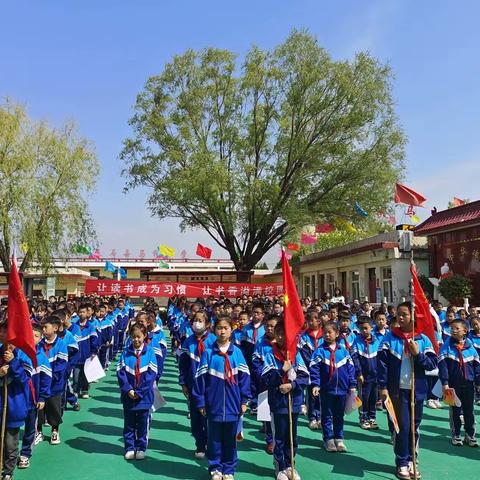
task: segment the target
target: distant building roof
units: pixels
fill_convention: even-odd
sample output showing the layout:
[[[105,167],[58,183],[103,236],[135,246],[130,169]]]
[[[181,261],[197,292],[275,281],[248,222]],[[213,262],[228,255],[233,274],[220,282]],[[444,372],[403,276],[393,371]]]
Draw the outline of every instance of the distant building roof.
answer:
[[[457,207],[452,208],[435,213],[425,221],[415,228],[415,235],[420,236],[426,236],[441,232],[442,231],[451,230],[480,223],[480,200],[479,200]]]

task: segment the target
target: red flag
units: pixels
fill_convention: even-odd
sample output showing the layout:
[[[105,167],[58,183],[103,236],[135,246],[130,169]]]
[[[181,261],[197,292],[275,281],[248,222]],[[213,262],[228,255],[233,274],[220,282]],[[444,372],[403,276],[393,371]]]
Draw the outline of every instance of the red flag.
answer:
[[[431,341],[436,353],[438,354],[439,348],[435,335],[434,320],[430,312],[430,307],[419,280],[418,277],[415,264],[411,264],[410,270],[412,275],[412,280],[414,296],[415,314],[415,321],[416,323],[415,332],[419,334],[422,333],[426,335]]]
[[[293,251],[298,251],[299,249],[299,245],[296,243],[288,243],[287,248],[288,250]]]
[[[395,203],[401,203],[409,205],[418,206],[422,207],[426,200],[427,200],[424,196],[408,187],[402,184],[396,183],[395,192],[395,197],[394,199]]]
[[[334,226],[328,223],[325,223],[321,224],[317,224],[315,228],[316,233],[330,233],[334,231]]]
[[[465,200],[460,199],[456,197],[454,197],[452,202],[455,207],[461,206],[466,204]]]
[[[284,298],[284,317],[286,342],[287,358],[293,361],[295,358],[297,350],[297,336],[303,328],[304,322],[304,314],[298,295],[288,261],[284,252],[283,252],[281,261],[282,265],[282,270]]]
[[[209,248],[204,246],[199,243],[198,243],[197,247],[196,252],[197,255],[207,259],[210,259],[212,254],[212,249]]]
[[[36,351],[30,319],[29,308],[23,290],[21,282],[16,265],[15,258],[12,258],[12,265],[11,272],[9,276],[8,297],[8,315],[7,342],[14,345],[22,350],[32,361],[35,368],[37,367]]]

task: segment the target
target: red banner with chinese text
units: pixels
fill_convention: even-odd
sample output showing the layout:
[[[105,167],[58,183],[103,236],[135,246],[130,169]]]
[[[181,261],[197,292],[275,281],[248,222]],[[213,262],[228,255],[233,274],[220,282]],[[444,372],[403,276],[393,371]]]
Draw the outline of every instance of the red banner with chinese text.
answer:
[[[205,297],[211,296],[218,297],[223,293],[225,297],[232,298],[244,295],[264,295],[268,296],[281,295],[283,292],[283,283],[254,284],[234,283],[187,283],[165,282],[120,281],[112,280],[97,280],[87,279],[85,286],[85,294],[97,294],[102,296],[123,295],[134,297],[169,297],[176,295],[192,298]]]

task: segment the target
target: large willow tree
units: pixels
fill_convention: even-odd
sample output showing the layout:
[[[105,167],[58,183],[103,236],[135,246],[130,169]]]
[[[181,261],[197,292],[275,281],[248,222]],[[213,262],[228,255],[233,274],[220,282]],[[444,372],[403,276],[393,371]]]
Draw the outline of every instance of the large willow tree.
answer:
[[[0,105],[0,260],[6,273],[10,271],[11,264],[10,255],[14,248],[23,259],[19,270],[24,271],[34,262],[45,271],[51,266],[52,256],[67,254],[76,242],[85,243],[95,238],[92,221],[88,210],[87,199],[94,187],[99,170],[99,165],[90,143],[78,136],[73,125],[69,123],[59,128],[51,128],[44,122],[32,121],[21,106],[10,102]]]
[[[145,185],[148,189],[148,207],[159,218],[180,217],[182,228],[203,228],[223,248],[228,251],[238,270],[248,270],[254,267],[270,248],[305,225],[336,218],[355,222],[359,220],[353,208],[356,200],[373,212],[384,209],[392,197],[393,185],[402,168],[404,138],[393,110],[390,69],[364,52],[349,61],[334,61],[310,34],[295,31],[277,48],[267,52],[253,46],[241,62],[233,52],[211,48],[199,52],[190,50],[169,62],[160,75],[149,78],[143,91],[138,95],[134,114],[130,122],[134,134],[125,141],[121,156],[127,181],[126,190]]]

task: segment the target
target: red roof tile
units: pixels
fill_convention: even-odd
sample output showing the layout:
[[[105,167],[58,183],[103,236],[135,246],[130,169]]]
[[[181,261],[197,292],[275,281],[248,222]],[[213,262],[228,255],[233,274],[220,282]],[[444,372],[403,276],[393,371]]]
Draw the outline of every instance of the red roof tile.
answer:
[[[416,236],[421,236],[430,235],[438,232],[442,230],[448,230],[462,226],[468,226],[472,224],[480,222],[480,200],[460,206],[438,212],[416,227],[414,232]]]

